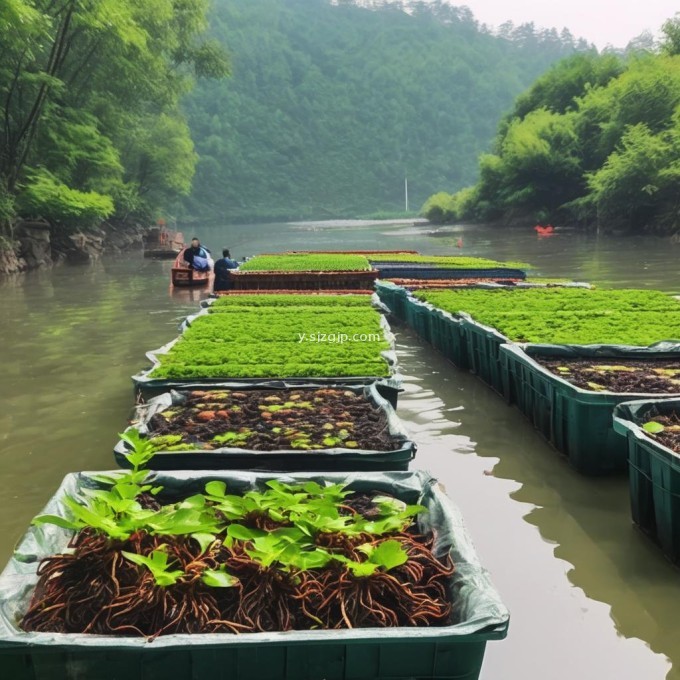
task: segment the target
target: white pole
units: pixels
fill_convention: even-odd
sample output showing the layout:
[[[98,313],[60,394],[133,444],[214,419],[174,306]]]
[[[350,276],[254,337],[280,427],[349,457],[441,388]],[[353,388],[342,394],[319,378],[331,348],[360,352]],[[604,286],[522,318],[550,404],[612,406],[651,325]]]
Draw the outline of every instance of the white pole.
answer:
[[[405,212],[409,212],[408,190],[408,180],[405,176]]]

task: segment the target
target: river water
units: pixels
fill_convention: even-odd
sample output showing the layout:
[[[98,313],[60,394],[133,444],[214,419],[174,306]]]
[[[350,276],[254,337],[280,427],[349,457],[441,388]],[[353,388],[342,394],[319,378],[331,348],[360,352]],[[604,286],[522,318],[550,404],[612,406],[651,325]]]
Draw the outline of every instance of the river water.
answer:
[[[509,639],[488,645],[483,680],[680,680],[680,572],[631,526],[626,479],[589,479],[578,476],[532,429],[524,419],[473,376],[460,372],[405,329],[397,328],[400,367],[407,378],[398,411],[420,446],[415,466],[432,471],[462,510],[478,550],[512,614]],[[179,319],[194,310],[203,293],[185,290],[173,296],[169,288],[169,262],[145,261],[139,252],[106,259],[95,266],[61,267],[0,281],[1,347],[4,361],[0,397],[0,557],[4,561],[34,515],[38,513],[67,471],[112,468],[112,447],[132,408],[133,394],[129,376],[145,365],[144,352],[174,338]],[[588,237],[567,231],[539,240],[530,229],[508,230],[463,226],[438,229],[425,225],[342,223],[228,226],[201,230],[199,237],[216,253],[225,245],[237,256],[288,249],[415,249],[425,253],[459,254],[528,261],[543,275],[575,278],[609,286],[655,287],[680,295],[680,245],[652,238]]]

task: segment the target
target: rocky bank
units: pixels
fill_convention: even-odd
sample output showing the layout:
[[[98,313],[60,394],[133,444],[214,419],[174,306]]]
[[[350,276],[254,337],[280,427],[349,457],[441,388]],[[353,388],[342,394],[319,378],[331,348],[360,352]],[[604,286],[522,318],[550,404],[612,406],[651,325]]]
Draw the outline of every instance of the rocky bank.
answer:
[[[11,274],[63,263],[87,263],[97,261],[102,255],[142,247],[144,234],[146,230],[142,225],[105,222],[97,229],[65,235],[58,232],[45,220],[20,220],[16,226],[14,247],[10,248],[0,248],[0,274]]]

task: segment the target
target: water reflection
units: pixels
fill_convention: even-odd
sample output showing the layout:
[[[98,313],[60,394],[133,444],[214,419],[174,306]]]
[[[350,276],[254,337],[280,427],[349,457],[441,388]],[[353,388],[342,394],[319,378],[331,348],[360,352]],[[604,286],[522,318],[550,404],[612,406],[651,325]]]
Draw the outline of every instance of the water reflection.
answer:
[[[581,678],[678,678],[664,657],[680,664],[677,604],[680,593],[680,575],[631,524],[627,482],[623,479],[588,479],[580,476],[532,429],[518,411],[502,404],[501,399],[474,377],[459,371],[405,329],[400,329],[400,367],[408,378],[398,411],[420,445],[417,461],[441,480],[463,511],[484,561],[512,611],[511,634],[507,645],[489,645],[484,678],[508,677],[564,679]],[[523,669],[522,660],[532,666]]]

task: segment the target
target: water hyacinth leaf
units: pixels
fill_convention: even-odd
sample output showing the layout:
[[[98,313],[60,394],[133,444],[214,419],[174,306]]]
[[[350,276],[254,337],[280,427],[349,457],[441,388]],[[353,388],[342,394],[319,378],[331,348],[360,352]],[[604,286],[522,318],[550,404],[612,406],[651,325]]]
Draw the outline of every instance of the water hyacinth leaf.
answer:
[[[221,565],[218,570],[208,569],[204,570],[201,576],[202,581],[207,585],[211,587],[226,588],[238,586],[240,583],[239,579],[226,572],[226,565]]]
[[[88,526],[101,531],[114,538],[119,538],[123,539],[128,538],[130,533],[122,529],[119,524],[114,518],[110,508],[95,507],[96,509],[89,508],[72,498],[66,497],[63,502],[69,509],[73,515],[74,519],[81,523],[81,526]]]
[[[252,547],[246,548],[246,552],[251,558],[260,562],[263,566],[268,567],[279,561],[284,566],[291,563],[299,556],[300,550],[300,546],[296,544],[296,541],[284,536],[277,535],[277,532],[270,532],[264,536],[254,539],[251,544]]]
[[[201,509],[205,507],[206,503],[206,499],[204,495],[200,494],[196,494],[187,498],[180,503],[179,507],[185,509]]]
[[[56,515],[47,514],[43,515],[40,515],[34,518],[31,523],[36,526],[47,524],[53,525],[64,529],[75,530],[81,529],[83,526],[81,523],[58,516]]]
[[[295,557],[293,561],[295,567],[302,570],[319,569],[325,567],[334,558],[331,554],[324,550],[316,548],[318,549],[307,551],[300,551]]]
[[[227,533],[230,538],[243,541],[250,541],[260,537],[266,536],[267,532],[259,529],[251,528],[236,524],[230,524],[227,529]]]
[[[374,574],[377,570],[379,565],[371,561],[359,562],[352,560],[338,554],[333,556],[336,561],[342,562],[355,577],[368,577]]]
[[[649,434],[657,434],[662,432],[666,429],[662,424],[655,421],[650,421],[643,424],[642,428]]]
[[[226,483],[218,480],[214,480],[209,482],[205,486],[205,492],[210,496],[221,498],[225,497],[226,491]]]
[[[178,535],[184,535],[198,533],[219,533],[219,523],[215,515],[188,508],[182,508],[176,509],[171,506],[156,513],[146,521],[147,525],[155,534]]]
[[[125,483],[118,483],[114,486],[116,493],[118,493],[122,499],[135,499],[139,493],[139,486],[135,484]]]
[[[100,483],[106,486],[112,486],[118,482],[122,478],[127,478],[127,473],[124,471],[119,471],[112,474],[101,474],[99,473],[91,475],[91,479]]]
[[[171,570],[168,561],[168,555],[162,546],[152,552],[148,557],[134,553],[121,551],[122,555],[130,561],[140,566],[146,567],[153,575],[156,585],[164,587],[175,585],[184,574],[183,570]]]
[[[408,559],[408,554],[399,541],[391,539],[383,542],[377,545],[371,544],[365,544],[358,547],[359,551],[367,555],[369,561],[377,566],[381,567],[388,571],[405,563]]]
[[[199,543],[202,554],[206,552],[211,545],[216,541],[216,537],[214,534],[197,532],[190,535]]]

